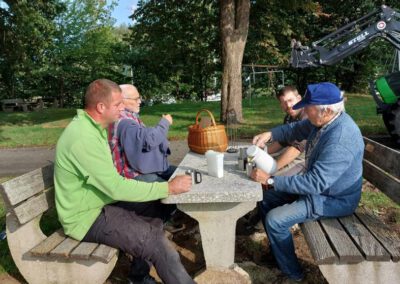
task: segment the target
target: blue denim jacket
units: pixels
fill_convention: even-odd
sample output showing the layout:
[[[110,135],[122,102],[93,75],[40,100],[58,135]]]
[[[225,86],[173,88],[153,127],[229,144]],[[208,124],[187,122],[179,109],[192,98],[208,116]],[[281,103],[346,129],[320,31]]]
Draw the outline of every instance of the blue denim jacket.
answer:
[[[362,180],[362,164],[364,148],[364,144],[361,133],[358,127],[348,114],[343,113],[325,128],[321,129],[322,132],[319,140],[313,149],[311,153],[308,153],[308,159],[305,173],[303,175],[287,176],[276,176],[274,179],[274,186],[275,190],[300,195],[300,198],[305,198],[310,217],[317,215],[321,217],[337,217],[352,214],[357,207],[361,196]],[[311,124],[308,119],[302,121],[276,127],[271,130],[273,139],[277,141],[289,141],[307,139],[306,152],[309,148],[310,143],[316,135],[319,129]]]

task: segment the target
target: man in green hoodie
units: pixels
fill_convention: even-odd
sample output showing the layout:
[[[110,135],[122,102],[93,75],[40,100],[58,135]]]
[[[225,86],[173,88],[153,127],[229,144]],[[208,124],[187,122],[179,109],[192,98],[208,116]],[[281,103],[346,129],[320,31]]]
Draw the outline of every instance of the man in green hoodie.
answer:
[[[65,233],[75,239],[90,242],[102,243],[119,249],[137,257],[152,262],[164,283],[194,283],[182,265],[178,254],[171,246],[163,234],[162,220],[165,216],[154,206],[155,202],[150,202],[167,197],[170,194],[177,194],[189,191],[191,186],[191,176],[178,176],[168,182],[145,183],[130,179],[126,179],[119,175],[114,166],[107,138],[107,126],[118,119],[120,111],[124,109],[123,100],[120,87],[115,83],[106,79],[99,79],[91,83],[87,89],[85,96],[85,110],[77,110],[77,114],[64,131],[58,141],[56,149],[55,168],[55,199],[57,212]],[[130,279],[131,283],[152,283],[151,279]]]

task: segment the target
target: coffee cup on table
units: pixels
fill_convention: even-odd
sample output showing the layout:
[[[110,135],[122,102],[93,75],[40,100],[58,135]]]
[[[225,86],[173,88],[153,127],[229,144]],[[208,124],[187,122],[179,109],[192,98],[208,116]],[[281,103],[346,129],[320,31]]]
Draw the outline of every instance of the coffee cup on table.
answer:
[[[202,176],[201,172],[194,170],[193,170],[190,169],[185,171],[185,174],[191,176],[192,180],[192,185],[201,183],[202,181]]]

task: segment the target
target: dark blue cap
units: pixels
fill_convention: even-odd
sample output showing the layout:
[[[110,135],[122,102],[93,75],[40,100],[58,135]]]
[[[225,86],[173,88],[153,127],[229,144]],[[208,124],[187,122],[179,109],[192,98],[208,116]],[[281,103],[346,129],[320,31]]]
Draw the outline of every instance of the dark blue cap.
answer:
[[[335,84],[328,82],[322,82],[324,83],[313,84],[309,84],[305,94],[301,101],[294,105],[292,109],[296,110],[304,107],[308,105],[328,105],[337,103],[343,100],[341,93],[339,89]]]

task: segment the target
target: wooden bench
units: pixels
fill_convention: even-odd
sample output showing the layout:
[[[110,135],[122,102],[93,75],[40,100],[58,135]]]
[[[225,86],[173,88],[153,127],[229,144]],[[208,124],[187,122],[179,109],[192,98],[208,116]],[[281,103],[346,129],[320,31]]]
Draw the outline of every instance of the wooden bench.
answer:
[[[400,237],[373,215],[359,207],[353,215],[335,219],[324,219],[319,221],[309,222],[300,225],[311,252],[322,273],[329,283],[380,283],[400,283]],[[365,147],[363,166],[363,177],[400,205],[400,152],[392,149],[364,137]]]
[[[0,191],[7,207],[6,226],[7,240],[12,257],[20,272],[28,283],[104,283],[114,268],[118,255],[117,249],[93,243],[80,242],[66,236],[61,229],[47,237],[42,231],[39,224],[43,213],[55,207],[54,197],[53,170],[53,165],[49,165],[7,181],[0,185]]]

